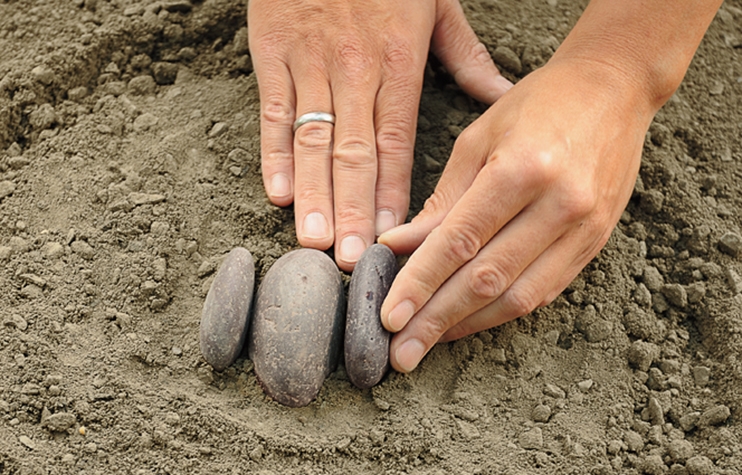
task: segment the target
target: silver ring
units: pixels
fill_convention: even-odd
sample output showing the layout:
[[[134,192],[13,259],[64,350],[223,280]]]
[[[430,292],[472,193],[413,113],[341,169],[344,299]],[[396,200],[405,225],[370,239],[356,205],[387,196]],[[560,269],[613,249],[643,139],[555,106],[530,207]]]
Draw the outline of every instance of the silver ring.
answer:
[[[335,124],[335,117],[333,114],[322,112],[311,112],[302,115],[298,118],[296,120],[293,125],[293,132],[295,133],[298,128],[303,125],[310,122],[326,122],[331,124]]]

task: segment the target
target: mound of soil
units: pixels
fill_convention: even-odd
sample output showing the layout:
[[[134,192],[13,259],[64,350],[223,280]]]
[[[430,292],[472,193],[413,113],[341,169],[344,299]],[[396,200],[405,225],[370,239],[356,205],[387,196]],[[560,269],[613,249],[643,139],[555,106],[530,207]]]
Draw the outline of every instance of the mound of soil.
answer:
[[[0,474],[324,474],[367,473],[402,474],[733,474],[742,473],[742,236],[742,3],[731,0],[719,11],[680,89],[659,113],[646,139],[642,167],[635,193],[607,246],[553,304],[501,327],[435,348],[412,375],[391,374],[374,389],[360,391],[351,385],[342,367],[327,380],[317,400],[304,409],[289,409],[269,400],[259,388],[249,360],[243,357],[221,374],[212,372],[199,353],[198,328],[202,303],[221,258],[236,245],[248,248],[256,258],[259,278],[279,256],[297,247],[292,211],[268,203],[260,179],[258,93],[246,42],[245,1],[7,0],[0,2],[0,420]],[[472,24],[506,74],[515,81],[546,62],[575,22],[587,2],[570,0],[535,2],[468,0],[463,4]],[[485,110],[465,96],[434,61],[427,70],[420,115],[412,200],[413,215],[432,191],[459,132]]]

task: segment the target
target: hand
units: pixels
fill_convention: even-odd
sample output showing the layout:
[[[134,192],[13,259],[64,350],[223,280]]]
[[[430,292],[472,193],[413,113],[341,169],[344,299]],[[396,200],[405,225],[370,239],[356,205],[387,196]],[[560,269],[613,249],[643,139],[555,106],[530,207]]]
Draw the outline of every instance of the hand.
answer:
[[[645,133],[656,110],[633,78],[604,63],[578,59],[553,61],[522,80],[460,135],[436,190],[415,220],[381,235],[378,239],[398,253],[414,252],[395,280],[382,307],[382,323],[389,330],[395,332],[390,351],[393,368],[403,372],[411,371],[437,341],[448,341],[507,322],[553,300],[605,244],[632,193],[638,171]]]
[[[297,235],[300,245],[325,250],[335,243],[335,257],[340,268],[351,271],[362,251],[374,242],[375,236],[405,221],[408,209],[411,171],[418,105],[429,45],[452,75],[463,89],[477,99],[491,104],[512,85],[499,74],[488,54],[467,23],[457,0],[427,0],[409,1],[381,0],[358,2],[350,0],[250,0],[248,12],[249,41],[260,92],[262,173],[268,196],[278,207],[294,203]],[[336,125],[313,121],[292,132],[293,120],[308,112],[326,112],[336,114]]]

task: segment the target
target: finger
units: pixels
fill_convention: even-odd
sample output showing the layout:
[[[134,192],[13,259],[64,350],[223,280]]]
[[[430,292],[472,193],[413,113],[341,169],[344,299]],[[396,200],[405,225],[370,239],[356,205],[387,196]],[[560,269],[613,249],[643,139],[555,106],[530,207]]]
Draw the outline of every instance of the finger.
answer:
[[[398,367],[407,372],[415,368],[422,356],[406,349],[408,340],[416,340],[412,348],[424,348],[426,352],[438,341],[444,333],[472,314],[496,300],[517,280],[524,270],[546,250],[568,228],[550,208],[550,203],[541,202],[524,211],[509,223],[478,253],[477,257],[462,267],[445,282],[425,305],[409,322],[399,334],[390,351]],[[544,221],[543,216],[550,217]]]
[[[568,234],[556,242],[525,270],[500,298],[469,316],[445,332],[439,341],[444,342],[456,340],[465,336],[497,326],[529,313],[546,301],[551,301],[568,286],[580,271],[599,251],[608,239],[604,236],[590,239],[587,245],[584,241],[586,232]],[[575,256],[573,251],[578,248],[583,250]],[[553,276],[562,276],[555,280]],[[565,256],[573,256],[566,260]]]
[[[502,76],[496,67],[486,48],[479,40],[469,24],[458,0],[448,0],[443,2],[432,38],[431,49],[454,78],[457,84],[468,94],[478,100],[487,104],[493,103],[513,86],[511,82]]]
[[[334,226],[332,184],[332,159],[333,125],[329,123],[316,121],[303,124],[294,132],[295,202],[294,206],[298,241],[302,246],[325,250],[331,246],[334,240]],[[297,99],[297,117],[310,112],[333,112],[331,93],[327,77],[317,68],[299,68],[295,72],[295,79]]]
[[[445,217],[474,181],[480,169],[484,165],[489,154],[489,149],[485,146],[484,141],[475,139],[480,131],[476,123],[465,130],[456,141],[449,161],[431,197],[426,200],[423,210],[409,223],[390,230],[380,235],[378,241],[388,246],[397,254],[410,254],[418,247],[434,228],[440,225]]]
[[[378,161],[378,175],[376,189],[376,209],[375,232],[377,236],[405,221],[408,210],[410,195],[410,184],[414,150],[416,123],[423,78],[422,74],[427,54],[426,48],[418,51],[404,45],[397,45],[396,49],[390,48],[384,58],[382,84],[376,100],[376,142]]]
[[[482,247],[510,220],[533,201],[538,192],[528,173],[522,173],[522,160],[494,161],[482,169],[470,188],[454,206],[441,225],[433,231],[413,254],[394,282],[382,306],[381,319],[384,326],[391,331],[400,331],[415,313],[419,311],[446,280],[458,269],[475,257]],[[516,192],[507,193],[503,190],[521,190]]]
[[[333,88],[333,102],[336,113],[336,120],[333,150],[333,167],[332,171],[335,218],[335,255],[338,266],[345,271],[351,271],[363,251],[375,241],[375,194],[377,175],[376,143],[374,125],[374,105],[379,86],[379,71],[372,64],[371,59],[349,46],[339,54],[336,77],[331,77]]]
[[[294,85],[286,64],[273,59],[269,60],[258,54],[254,56],[254,67],[259,85],[261,137],[261,163],[264,185],[270,201],[279,206],[288,206],[293,200],[293,134],[292,129],[295,112],[295,102]]]

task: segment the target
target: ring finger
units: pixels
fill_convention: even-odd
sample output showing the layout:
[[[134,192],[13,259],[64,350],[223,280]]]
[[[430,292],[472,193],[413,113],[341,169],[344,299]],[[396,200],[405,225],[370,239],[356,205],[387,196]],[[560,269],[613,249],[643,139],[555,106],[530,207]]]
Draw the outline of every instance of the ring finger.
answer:
[[[298,127],[294,134],[295,204],[294,204],[297,235],[299,242],[302,246],[326,250],[332,245],[334,238],[333,202],[332,189],[332,152],[334,127],[331,123],[320,121],[309,121]],[[307,113],[320,112],[333,114],[333,107],[331,93],[327,78],[318,68],[294,73],[294,80],[297,100],[296,119]]]

